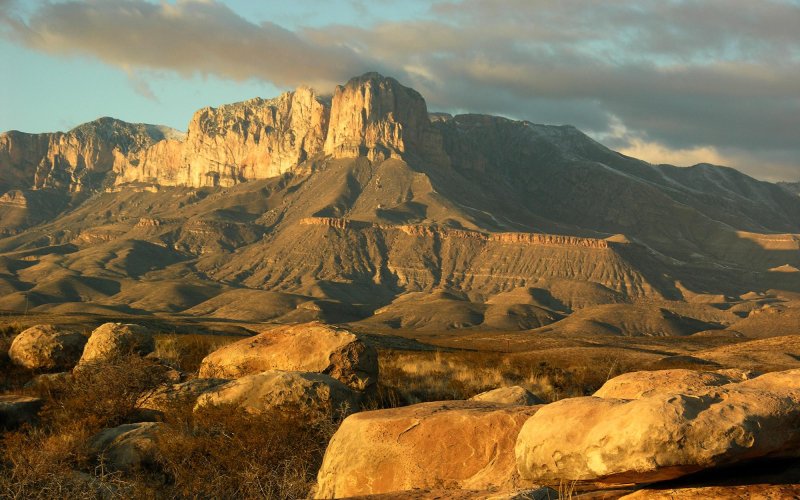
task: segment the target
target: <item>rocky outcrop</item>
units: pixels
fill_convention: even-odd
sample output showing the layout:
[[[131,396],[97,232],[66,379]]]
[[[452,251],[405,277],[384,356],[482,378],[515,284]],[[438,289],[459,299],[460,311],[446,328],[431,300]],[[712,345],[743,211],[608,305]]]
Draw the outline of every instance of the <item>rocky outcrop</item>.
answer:
[[[149,393],[139,400],[138,405],[140,408],[158,411],[165,413],[185,405],[193,406],[201,395],[215,390],[228,381],[227,379],[203,378],[196,378],[187,381],[162,387],[151,393]]]
[[[318,477],[317,498],[343,498],[420,489],[488,490],[507,491],[533,485],[521,478],[517,472],[513,450],[518,431],[525,421],[535,414],[539,407],[502,405],[468,401],[454,401],[417,404],[406,407],[357,413],[345,419],[328,446]]]
[[[330,123],[325,144],[325,153],[337,158],[365,156],[374,161],[380,161],[393,157],[398,158],[409,152],[419,152],[423,146],[425,133],[430,124],[424,99],[418,92],[402,85],[392,78],[386,78],[376,73],[369,73],[352,79],[346,85],[337,87],[333,96]]]
[[[117,358],[133,354],[144,355],[151,353],[155,347],[154,339],[151,330],[139,325],[116,323],[105,323],[93,331],[85,347],[79,363],[102,362],[112,361]]]
[[[80,358],[87,340],[85,336],[76,332],[60,329],[52,325],[38,325],[22,331],[13,341],[8,352],[9,357],[14,364],[33,370],[67,370],[73,368]]]
[[[427,158],[439,163],[447,163],[439,135],[431,126],[424,99],[415,91],[377,73],[368,73],[336,88],[331,104],[317,96],[313,90],[303,87],[270,100],[257,98],[216,108],[203,108],[195,114],[189,125],[185,141],[162,141],[147,149],[136,164],[120,163],[115,170],[117,184],[141,182],[178,186],[229,186],[242,182],[273,177],[295,169],[306,160],[322,154],[337,158],[364,156],[375,162],[390,158]]]
[[[511,386],[509,387],[503,387],[481,393],[474,396],[469,400],[489,403],[530,406],[545,403],[545,401],[524,388],[519,386]]]
[[[603,392],[611,397],[585,397],[562,400],[545,406],[522,426],[515,449],[518,469],[523,477],[533,481],[585,480],[612,483],[643,483],[672,479],[705,469],[766,457],[793,457],[800,442],[800,369],[766,374],[749,380],[721,385],[715,377],[676,380],[675,391],[669,391],[664,383],[653,393],[644,393],[634,386],[614,384]],[[632,396],[638,399],[619,399],[618,395]]]
[[[294,371],[270,370],[260,373],[246,376],[226,383],[200,395],[197,401],[196,409],[211,406],[235,406],[251,413],[262,413],[272,411],[296,411],[300,412],[319,411],[341,412],[348,414],[358,409],[361,395],[341,382],[325,374]]]
[[[170,141],[157,144],[146,152],[140,166],[118,170],[117,184],[136,181],[157,183],[162,185],[203,186],[229,186],[245,181],[274,177],[293,169],[307,159],[322,152],[328,120],[328,106],[310,89],[302,87],[293,92],[288,92],[274,99],[266,100],[259,98],[215,108],[204,108],[195,113],[189,125],[185,142]]]
[[[684,369],[673,369],[667,370],[630,372],[616,377],[606,382],[599,390],[594,393],[595,398],[639,399],[661,393],[701,394],[708,392],[709,388],[718,387],[732,383],[744,381],[754,377],[758,373],[735,369],[706,372]]]
[[[143,422],[141,423],[127,424],[112,428],[106,429],[91,437],[88,444],[88,449],[91,454],[102,458],[103,462],[113,470],[130,471],[135,471],[151,466],[155,463],[157,455],[156,437],[163,424],[155,422]]]
[[[180,137],[180,133],[166,127],[143,124],[133,124],[106,117],[79,126],[65,133],[59,132],[48,134],[26,134],[19,132],[9,132],[0,135],[0,189],[5,182],[10,187],[43,189],[52,188],[73,192],[100,189],[107,179],[107,175],[113,171],[120,172],[137,165],[149,147],[170,137]]]
[[[225,346],[210,354],[203,360],[200,369],[200,377],[237,378],[270,370],[303,371],[327,374],[355,389],[362,390],[370,387],[376,383],[378,370],[377,353],[374,347],[368,345],[356,335],[344,329],[318,323],[308,323],[275,327],[260,334]]]
[[[21,395],[5,394],[7,395],[0,395],[0,430],[7,429],[12,429],[22,424],[32,422],[36,419],[39,411],[43,404],[43,400],[38,398]]]
[[[28,134],[16,131],[11,131],[0,134],[0,193],[9,189],[27,189],[33,186],[36,170],[39,163],[44,157],[47,152],[52,134]]]
[[[426,238],[453,239],[469,239],[506,244],[548,246],[583,247],[597,249],[606,249],[615,243],[604,239],[536,233],[510,232],[492,233],[470,230],[457,229],[441,226],[420,224],[386,225],[354,220],[338,217],[307,217],[300,220],[300,225],[318,225],[342,230],[351,229],[357,230],[368,228],[374,228],[386,230],[396,229],[410,236]],[[616,242],[620,245],[625,244]]]
[[[130,183],[149,183],[161,186],[170,186],[189,185],[185,177],[184,160],[185,142],[180,140],[164,140],[155,144],[144,151],[140,160],[137,164],[119,165],[115,170],[115,184],[119,186]]]

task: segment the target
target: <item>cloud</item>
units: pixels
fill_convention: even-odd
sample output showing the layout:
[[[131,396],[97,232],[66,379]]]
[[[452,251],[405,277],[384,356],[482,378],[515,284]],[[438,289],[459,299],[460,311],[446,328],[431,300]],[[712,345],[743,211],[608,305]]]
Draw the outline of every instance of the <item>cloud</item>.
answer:
[[[7,22],[13,38],[28,47],[52,54],[69,55],[91,55],[106,63],[125,69],[173,70],[184,76],[215,74],[233,80],[262,79],[283,87],[292,86],[302,83],[328,85],[373,67],[377,64],[340,44],[316,45],[296,33],[270,22],[255,24],[241,17],[223,4],[211,1],[185,0],[174,3],[153,4],[139,0],[89,0],[58,3],[44,3],[25,21]]]
[[[88,55],[130,71],[171,70],[181,75],[210,74],[233,80],[260,79],[284,88],[306,83],[324,91],[363,71],[374,70],[393,75],[421,91],[432,109],[492,113],[544,123],[569,123],[609,138],[609,145],[652,158],[665,158],[676,164],[690,161],[731,162],[754,175],[800,179],[800,37],[800,3],[790,0],[696,0],[674,1],[653,0],[597,2],[593,0],[471,0],[431,2],[427,15],[401,21],[379,17],[380,9],[371,11],[366,25],[362,4],[354,0],[349,24],[337,11],[339,23],[289,29],[272,22],[253,23],[219,2],[191,0],[154,4],[138,0],[76,0],[41,4],[24,19],[7,16],[3,22],[5,36],[46,53]],[[627,143],[610,137],[620,122],[631,134]]]

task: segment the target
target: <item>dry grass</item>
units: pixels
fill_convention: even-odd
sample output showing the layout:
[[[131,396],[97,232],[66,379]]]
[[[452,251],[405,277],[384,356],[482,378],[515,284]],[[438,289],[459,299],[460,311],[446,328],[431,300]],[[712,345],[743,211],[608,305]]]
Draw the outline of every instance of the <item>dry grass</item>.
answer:
[[[139,409],[136,402],[164,383],[164,368],[149,360],[133,356],[108,363],[97,363],[83,367],[71,376],[38,389],[28,391],[45,399],[38,423],[25,426],[17,431],[4,433],[0,446],[0,497],[15,498],[96,498],[102,494],[125,491],[129,492],[130,483],[106,468],[89,454],[87,443],[89,437],[100,430],[137,420]]]
[[[203,358],[212,352],[227,344],[241,339],[243,337],[232,336],[190,334],[156,334],[155,339],[155,356],[160,359],[169,363],[179,370],[189,373],[197,371]]]
[[[212,408],[196,413],[192,411],[193,400],[177,405],[164,417],[164,425],[157,437],[156,463],[144,469],[122,472],[113,470],[87,448],[88,439],[102,429],[143,420],[139,405],[166,381],[164,367],[149,359],[133,356],[109,363],[99,363],[83,367],[64,380],[40,389],[37,395],[45,399],[39,423],[3,434],[0,440],[0,498],[303,498],[309,494],[328,442],[341,418],[330,413],[282,412],[251,416],[235,408]]]
[[[406,404],[440,400],[466,399],[482,392],[500,387],[515,385],[522,386],[543,399],[551,402],[567,397],[573,397],[591,394],[609,378],[627,370],[627,368],[611,358],[605,362],[564,368],[552,365],[546,361],[534,360],[523,355],[492,352],[466,351],[405,352],[401,351],[383,351],[380,357],[381,389]]]
[[[158,495],[170,498],[307,498],[314,484],[327,444],[338,426],[339,419],[328,413],[281,412],[253,415],[231,407],[216,407],[171,418],[169,430],[160,434],[158,440],[159,464],[166,480]]]
[[[86,448],[90,437],[104,428],[155,417],[141,414],[140,404],[167,382],[167,367],[152,359],[133,356],[122,359],[82,367],[70,376],[26,391],[46,399],[38,424],[5,433],[0,441],[0,498],[303,498],[309,495],[327,445],[342,418],[330,412],[281,411],[253,416],[233,407],[209,408],[193,413],[193,401],[178,402],[162,419],[163,425],[156,438],[155,460],[144,468],[125,472],[115,471]],[[468,398],[480,392],[508,385],[520,385],[548,401],[590,393],[608,378],[626,369],[615,358],[587,366],[559,366],[521,354],[469,351],[430,352],[384,351],[380,355],[381,381],[367,409],[389,408],[426,401]],[[157,335],[155,357],[191,374],[195,372],[204,356],[239,337],[220,337],[196,335]],[[10,344],[11,335],[4,335],[0,341]],[[572,486],[566,486],[564,493],[571,496]]]

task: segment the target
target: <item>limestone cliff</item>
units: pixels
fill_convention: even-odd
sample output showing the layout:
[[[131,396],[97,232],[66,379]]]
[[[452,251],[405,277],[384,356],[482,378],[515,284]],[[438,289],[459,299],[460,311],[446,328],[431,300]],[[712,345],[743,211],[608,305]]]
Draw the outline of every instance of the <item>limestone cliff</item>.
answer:
[[[132,124],[110,118],[101,118],[77,127],[65,133],[29,134],[14,131],[0,134],[0,188],[32,188],[37,189],[54,188],[71,192],[98,189],[104,183],[109,172],[122,171],[137,164],[147,148],[169,137],[179,137],[180,133],[166,127],[143,124]]]
[[[391,157],[401,157],[406,153],[418,151],[423,147],[425,133],[431,127],[425,102],[422,96],[414,90],[399,84],[394,78],[385,78],[376,73],[368,73],[359,77],[351,79],[345,86],[338,86],[335,91],[332,103],[330,124],[325,144],[325,153],[338,158],[364,156],[374,161],[379,161]]]
[[[9,132],[0,134],[0,193],[12,189],[24,189],[32,186],[38,164],[46,154],[50,140],[51,134],[28,134],[16,131]]]
[[[0,135],[0,190],[55,188],[72,192],[100,188],[111,182],[118,185],[134,182],[171,186],[230,186],[243,182],[274,177],[294,169],[308,159],[323,154],[333,158],[365,156],[374,162],[389,158],[422,159],[439,165],[450,162],[443,150],[441,134],[431,124],[424,99],[415,91],[377,73],[368,73],[336,88],[331,102],[305,86],[270,100],[258,98],[214,108],[207,107],[196,112],[189,124],[187,135],[148,125],[130,124],[105,117],[80,126],[66,133],[32,135],[13,132]]]

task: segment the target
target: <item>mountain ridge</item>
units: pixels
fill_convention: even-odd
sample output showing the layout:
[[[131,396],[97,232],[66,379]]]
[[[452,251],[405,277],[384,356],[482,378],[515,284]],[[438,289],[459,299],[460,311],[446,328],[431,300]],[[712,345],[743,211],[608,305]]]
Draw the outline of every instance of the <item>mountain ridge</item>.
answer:
[[[538,329],[579,308],[621,303],[691,303],[701,324],[717,314],[708,307],[744,307],[750,291],[799,290],[796,269],[800,268],[800,199],[784,188],[726,168],[702,164],[687,168],[651,164],[614,152],[571,126],[550,126],[486,115],[428,113],[423,96],[393,79],[371,73],[350,80],[327,99],[304,87],[272,99],[258,98],[196,112],[185,135],[104,119],[59,137],[0,134],[0,236],[0,289],[6,290],[0,309],[13,309],[29,303],[42,310],[96,310],[146,314],[162,300],[171,305],[161,312],[236,311],[214,297],[251,296],[265,301],[262,314],[251,307],[241,314],[284,321],[307,319],[362,321],[383,327],[458,328],[514,326]],[[653,313],[652,323],[676,332],[671,315]],[[441,306],[452,318],[439,322],[434,314]],[[545,298],[531,302],[526,291]]]

